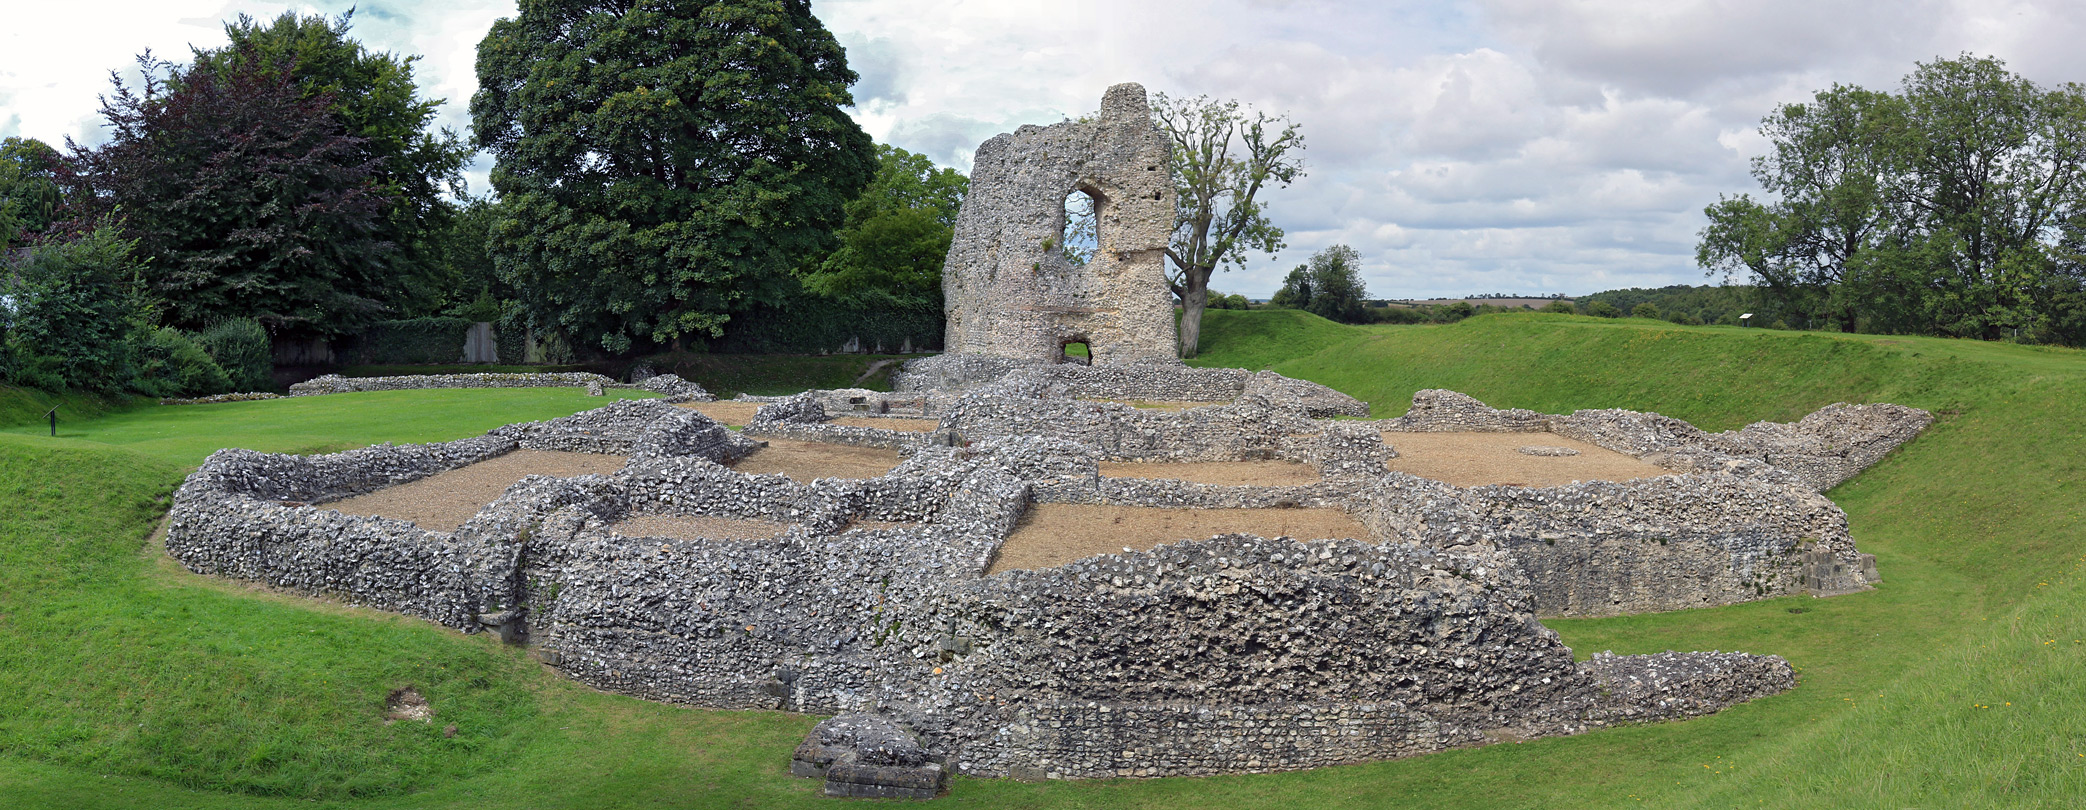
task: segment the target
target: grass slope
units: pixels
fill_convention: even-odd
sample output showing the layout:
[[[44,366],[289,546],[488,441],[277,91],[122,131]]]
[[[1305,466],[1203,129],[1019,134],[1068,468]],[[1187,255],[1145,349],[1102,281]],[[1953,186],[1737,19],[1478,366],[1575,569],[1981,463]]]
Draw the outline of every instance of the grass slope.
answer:
[[[1346,327],[1291,312],[1209,312],[1202,365],[1267,366],[1369,398],[1380,416],[1401,413],[1417,388],[1455,387],[1501,407],[1654,409],[1717,430],[1759,419],[1792,419],[1831,401],[1897,401],[1942,412],[1940,424],[1882,464],[1833,492],[1864,549],[1878,554],[1886,580],[1875,591],[1832,599],[1792,598],[1650,616],[1551,622],[1579,652],[1733,649],[1784,654],[1801,670],[1799,689],[1702,719],[1304,772],[1229,777],[1041,784],[965,780],[939,805],[993,807],[1614,807],[2071,807],[2086,789],[2086,508],[2080,492],[2086,433],[2086,354],[1930,339],[1800,334],[1539,315],[1486,316],[1450,326]],[[0,650],[0,805],[110,807],[477,807],[829,806],[812,785],[783,775],[789,751],[812,718],[675,708],[589,692],[531,663],[516,651],[417,622],[193,577],[165,561],[144,538],[179,470],[214,444],[325,446],[461,436],[498,417],[476,399],[430,407],[432,392],[403,392],[390,399],[329,398],[341,413],[256,410],[234,422],[156,407],[83,424],[73,440],[0,435]],[[436,727],[383,726],[376,718],[384,692],[408,682],[431,694]]]

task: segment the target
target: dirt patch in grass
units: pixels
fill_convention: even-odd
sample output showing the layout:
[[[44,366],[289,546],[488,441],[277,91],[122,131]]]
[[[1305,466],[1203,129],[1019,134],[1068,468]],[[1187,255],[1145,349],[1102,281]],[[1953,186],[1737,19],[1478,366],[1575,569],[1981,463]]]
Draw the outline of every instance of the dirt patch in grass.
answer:
[[[1382,437],[1400,454],[1385,465],[1390,469],[1459,486],[1499,484],[1534,487],[1558,486],[1579,481],[1621,481],[1675,474],[1668,470],[1599,446],[1550,433],[1408,432],[1385,432]],[[1519,452],[1524,447],[1568,448],[1580,451],[1577,455],[1535,456]]]
[[[1322,478],[1315,468],[1299,463],[1271,460],[1249,461],[1171,462],[1101,462],[1100,473],[1104,477],[1168,479],[1215,485],[1241,485],[1267,487],[1306,485],[1318,483]]]
[[[828,424],[857,427],[875,428],[912,433],[928,433],[937,430],[940,425],[939,420],[920,418],[843,416],[829,419]]]
[[[498,457],[403,484],[320,505],[350,515],[377,516],[410,521],[427,530],[453,532],[486,505],[499,498],[513,483],[531,474],[570,477],[588,474],[611,474],[621,469],[627,461],[625,456],[557,451],[517,450]]]
[[[1253,509],[1173,509],[1150,507],[1041,503],[1032,505],[1002,547],[988,574],[1014,569],[1032,570],[1053,567],[1096,555],[1146,550],[1161,544],[1183,540],[1198,540],[1225,533],[1248,533],[1269,537],[1288,536],[1300,539],[1345,538],[1372,539],[1366,529],[1347,513],[1331,508]]]
[[[721,424],[742,427],[748,423],[760,406],[767,403],[731,401],[716,401],[714,402],[701,402],[679,403],[677,406],[694,410]]]
[[[726,539],[747,540],[770,539],[784,532],[788,524],[772,520],[690,515],[639,515],[616,521],[609,526],[610,530],[629,537],[658,537],[684,539]]]
[[[898,465],[902,459],[895,450],[782,439],[766,439],[767,446],[732,464],[734,470],[752,474],[782,474],[801,483],[821,478],[873,478],[882,476]]]

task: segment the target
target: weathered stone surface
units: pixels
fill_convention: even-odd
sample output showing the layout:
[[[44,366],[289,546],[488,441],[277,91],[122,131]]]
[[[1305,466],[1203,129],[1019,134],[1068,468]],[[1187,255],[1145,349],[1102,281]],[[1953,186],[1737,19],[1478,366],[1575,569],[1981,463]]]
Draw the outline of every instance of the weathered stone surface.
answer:
[[[1833,472],[1873,461],[1916,430],[1918,413],[1837,408],[1803,422],[1714,435],[1657,415],[1584,411],[1565,417],[1500,411],[1443,391],[1403,421],[1323,421],[1312,409],[1347,407],[1336,398],[1249,372],[1186,374],[1132,367],[1009,366],[994,380],[960,392],[817,392],[767,400],[744,432],[898,448],[905,460],[882,478],[804,482],[721,467],[752,442],[689,410],[640,400],[455,442],[298,458],[230,450],[213,455],[177,493],[167,548],[190,569],[341,598],[527,642],[571,677],[601,689],[688,705],[874,715],[887,726],[837,722],[791,766],[842,796],[931,797],[947,774],[1076,778],[1269,771],[1420,754],[1443,748],[1699,714],[1790,687],[1794,677],[1781,658],[1727,652],[1603,657],[1581,664],[1535,616],[1627,613],[1865,587],[1874,563],[1855,551],[1841,512],[1780,460]],[[985,577],[1000,547],[1032,503],[1240,508],[1324,507],[1348,510],[1371,536],[1317,541],[1230,535]],[[1383,428],[1542,430],[1563,423],[1591,441],[1679,467],[1671,477],[1548,488],[1459,487],[1384,470]],[[520,447],[628,453],[632,462],[614,475],[524,479],[452,534],[327,511],[322,502],[454,468]],[[1099,476],[1101,459],[1282,458],[1317,468],[1319,483],[1289,487],[1224,486]],[[609,527],[641,514],[760,518],[789,526],[772,539],[630,537]],[[943,425],[927,434],[830,424],[832,413],[889,414],[898,401]],[[1181,412],[1147,411],[1082,398],[1213,401]]]
[[[1066,343],[1086,342],[1096,364],[1154,360],[1177,362],[1177,334],[1162,261],[1176,215],[1167,141],[1152,119],[1141,85],[1121,84],[1109,88],[1093,121],[1070,121],[1047,127],[1030,125],[988,140],[976,150],[970,182],[945,265],[946,353],[1036,362],[1057,362]],[[1062,254],[1065,197],[1078,190],[1093,196],[1098,214],[1098,248],[1087,265],[1075,265]]]

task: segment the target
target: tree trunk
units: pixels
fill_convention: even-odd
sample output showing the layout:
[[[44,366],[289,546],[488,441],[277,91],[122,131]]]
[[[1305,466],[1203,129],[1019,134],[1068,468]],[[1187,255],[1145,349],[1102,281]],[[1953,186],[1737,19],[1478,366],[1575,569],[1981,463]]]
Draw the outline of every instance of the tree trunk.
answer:
[[[1191,267],[1184,275],[1187,283],[1183,299],[1183,312],[1179,322],[1180,358],[1187,359],[1196,357],[1199,350],[1200,325],[1208,297],[1208,275]]]

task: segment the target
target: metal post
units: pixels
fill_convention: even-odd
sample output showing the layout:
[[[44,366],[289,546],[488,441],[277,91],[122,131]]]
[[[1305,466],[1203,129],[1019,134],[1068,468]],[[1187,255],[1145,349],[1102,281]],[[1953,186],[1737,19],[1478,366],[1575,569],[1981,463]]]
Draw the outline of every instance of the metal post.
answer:
[[[51,437],[56,437],[57,419],[56,413],[59,406],[55,406],[46,414],[50,422]]]

